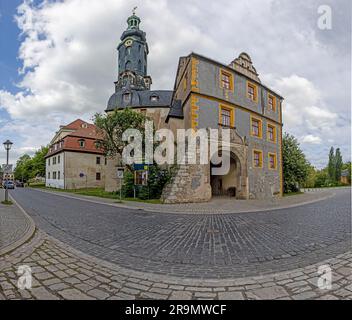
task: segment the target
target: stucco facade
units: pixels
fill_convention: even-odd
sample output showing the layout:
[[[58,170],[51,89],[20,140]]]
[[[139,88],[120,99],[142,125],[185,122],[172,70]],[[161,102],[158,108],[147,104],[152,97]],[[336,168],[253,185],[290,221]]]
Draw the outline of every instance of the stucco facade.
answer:
[[[103,188],[105,185],[105,174],[107,161],[102,150],[97,149],[96,142],[99,138],[99,136],[94,125],[90,124],[79,119],[66,126],[62,126],[50,143],[49,151],[46,157],[46,186],[54,188],[65,189],[98,188]]]
[[[241,139],[231,138],[231,145],[232,161],[229,174],[223,177],[212,177],[210,171],[204,170],[208,176],[206,180],[211,186],[213,195],[229,195],[234,190],[237,198],[246,199],[263,199],[282,195],[282,97],[262,84],[249,56],[243,52],[229,67],[202,56],[195,54],[180,59],[175,85],[175,92],[174,99],[181,100],[182,108],[182,119],[170,116],[167,120],[168,126],[175,134],[178,128],[192,129],[196,130],[206,128],[230,128],[233,137],[237,136]],[[176,202],[175,198],[183,199],[174,194],[170,195],[166,193],[163,198],[167,202]],[[227,111],[228,119],[226,123],[222,123],[222,110]],[[226,74],[225,82],[221,77]]]

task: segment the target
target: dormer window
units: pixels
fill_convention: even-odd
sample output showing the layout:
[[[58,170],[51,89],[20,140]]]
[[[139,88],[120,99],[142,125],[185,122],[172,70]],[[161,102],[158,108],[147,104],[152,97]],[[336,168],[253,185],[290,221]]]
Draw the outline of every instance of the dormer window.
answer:
[[[129,101],[130,103],[131,95],[130,93],[125,93],[124,95],[123,93],[123,98],[124,102],[128,103]]]
[[[150,101],[153,102],[158,102],[159,100],[159,96],[155,95],[154,95],[150,97]]]
[[[81,127],[83,128],[87,128],[88,127],[87,123],[82,123]]]
[[[85,146],[85,140],[83,139],[79,139],[81,140],[78,140],[80,148],[84,148]]]

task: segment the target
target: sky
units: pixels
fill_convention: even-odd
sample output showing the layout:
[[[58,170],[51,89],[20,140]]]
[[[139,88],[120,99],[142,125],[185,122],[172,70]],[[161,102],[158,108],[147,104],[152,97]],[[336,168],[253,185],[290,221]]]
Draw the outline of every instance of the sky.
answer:
[[[127,26],[126,21],[134,6],[138,6],[137,14],[142,20],[140,27],[146,32],[149,46],[148,71],[153,80],[152,89],[172,89],[179,57],[195,52],[229,65],[243,51],[250,55],[263,83],[286,98],[283,107],[284,130],[297,138],[308,160],[318,168],[325,167],[330,147],[340,148],[345,162],[351,158],[351,2],[347,0],[217,0],[82,0],[36,1],[0,0],[0,141],[10,139],[15,143],[10,153],[10,160],[13,164],[24,153],[33,154],[36,149],[48,144],[60,125],[67,124],[78,118],[89,121],[95,113],[104,111],[109,98],[114,91],[114,83],[117,79],[117,47],[121,35]],[[318,9],[321,5],[328,5],[331,10],[331,29],[321,29],[321,13]],[[5,151],[0,145],[0,164],[5,162]]]

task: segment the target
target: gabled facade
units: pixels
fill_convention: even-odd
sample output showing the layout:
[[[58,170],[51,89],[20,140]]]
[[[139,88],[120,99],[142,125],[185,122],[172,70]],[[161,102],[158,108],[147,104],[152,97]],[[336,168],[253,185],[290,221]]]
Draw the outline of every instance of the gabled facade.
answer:
[[[282,179],[282,97],[261,83],[259,76],[248,54],[243,53],[229,65],[225,65],[200,55],[193,53],[188,56],[180,58],[174,89],[175,91],[173,105],[178,107],[171,107],[167,120],[168,127],[174,131],[180,128],[190,129],[213,128],[231,128],[233,139],[231,150],[232,166],[229,175],[221,177],[214,177],[210,175],[210,168],[205,168],[202,175],[196,170],[195,179],[201,180],[196,185],[209,185],[206,194],[198,200],[203,201],[209,200],[212,195],[228,195],[232,193],[238,198],[246,199],[251,198],[261,199],[282,195],[283,186]],[[164,195],[166,200],[171,197],[176,203],[174,192],[169,195]],[[186,195],[176,196],[177,200],[182,198]],[[196,189],[191,193],[200,191]],[[180,189],[178,185],[175,189]]]

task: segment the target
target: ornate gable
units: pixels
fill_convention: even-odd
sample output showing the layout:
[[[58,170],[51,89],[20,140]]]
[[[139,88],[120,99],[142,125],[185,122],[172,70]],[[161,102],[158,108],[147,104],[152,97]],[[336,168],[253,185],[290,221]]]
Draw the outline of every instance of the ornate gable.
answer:
[[[240,54],[238,58],[231,62],[230,67],[239,72],[256,81],[261,82],[259,78],[259,74],[257,73],[256,69],[253,65],[252,61],[250,57],[247,53],[244,52]]]

